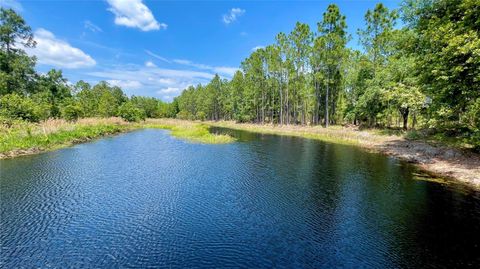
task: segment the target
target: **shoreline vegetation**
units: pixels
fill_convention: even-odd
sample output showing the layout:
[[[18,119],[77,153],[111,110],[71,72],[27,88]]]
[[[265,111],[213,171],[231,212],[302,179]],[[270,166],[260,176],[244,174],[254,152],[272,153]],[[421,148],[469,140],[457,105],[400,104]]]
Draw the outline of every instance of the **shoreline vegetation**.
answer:
[[[210,133],[209,129],[209,125],[199,122],[188,121],[171,119],[147,119],[144,124],[139,124],[140,128],[151,128],[171,130],[170,134],[175,137],[195,143],[212,144],[224,144],[234,142],[235,140],[234,138],[228,135],[220,134],[216,134]]]
[[[409,139],[406,133],[393,134],[374,129],[362,130],[356,127],[331,126],[327,128],[316,126],[309,126],[287,125],[281,126],[269,124],[254,124],[236,123],[232,121],[190,121],[174,119],[149,119],[140,123],[130,123],[118,118],[101,119],[97,118],[81,119],[74,123],[61,120],[50,120],[36,124],[29,124],[21,123],[10,126],[3,125],[0,129],[0,159],[34,154],[66,147],[98,138],[134,130],[148,128],[154,128],[170,130],[172,136],[194,143],[217,144],[223,144],[235,141],[232,136],[209,133],[209,127],[220,127],[265,134],[293,136],[333,143],[357,146],[370,151],[394,157],[412,163],[429,174],[465,183],[477,189],[480,189],[480,155],[468,149],[457,147],[440,142],[433,143],[429,141]]]
[[[172,136],[192,142],[210,144],[220,144],[234,142],[233,138],[227,135],[218,135],[210,133],[207,125],[194,122],[167,119],[163,120],[149,119],[141,123],[127,122],[119,118],[111,117],[113,118],[88,118],[80,119],[75,122],[69,122],[61,119],[53,120],[52,119],[38,123],[31,123],[20,121],[11,122],[8,124],[0,124],[0,159],[4,159],[39,153],[62,148],[89,141],[98,138],[143,128],[153,128],[170,130]]]

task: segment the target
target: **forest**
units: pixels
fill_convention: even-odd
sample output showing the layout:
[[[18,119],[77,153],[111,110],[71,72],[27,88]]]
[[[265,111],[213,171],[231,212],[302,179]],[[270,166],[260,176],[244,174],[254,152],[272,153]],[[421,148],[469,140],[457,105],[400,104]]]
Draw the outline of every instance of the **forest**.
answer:
[[[240,68],[230,80],[217,75],[206,85],[190,86],[169,104],[151,97],[126,96],[120,88],[101,82],[93,86],[81,80],[72,86],[57,69],[45,74],[35,72],[36,59],[27,55],[20,45],[27,47],[36,46],[30,26],[12,9],[1,9],[0,44],[0,120],[7,122],[11,120],[40,121],[50,118],[64,118],[72,121],[84,117],[104,117],[119,116],[128,121],[138,121],[147,118],[172,117],[191,120],[230,120],[262,124],[295,125],[358,125],[369,128],[421,129],[431,133],[461,140],[480,148],[480,15],[480,3],[476,0],[405,0],[398,9],[391,10],[379,3],[366,13],[364,27],[356,31],[361,47],[358,51],[347,46],[352,37],[348,33],[346,19],[337,5],[330,4],[313,30],[310,25],[298,22],[290,33],[278,33],[273,44],[256,50],[240,64]]]
[[[279,33],[276,37],[276,43],[257,50],[241,63],[241,68],[230,81],[215,76],[209,84],[188,88],[175,100],[179,110],[177,117],[188,119],[231,120],[242,122],[285,124],[348,124],[363,125],[369,127],[425,128],[452,136],[463,136],[478,144],[480,137],[480,37],[480,2],[472,0],[440,0],[436,1],[404,1],[399,10],[389,10],[380,3],[365,14],[365,27],[357,31],[363,50],[351,50],[346,45],[351,37],[347,33],[346,18],[334,3],[328,7],[316,28],[312,30],[309,25],[298,22],[290,33]]]

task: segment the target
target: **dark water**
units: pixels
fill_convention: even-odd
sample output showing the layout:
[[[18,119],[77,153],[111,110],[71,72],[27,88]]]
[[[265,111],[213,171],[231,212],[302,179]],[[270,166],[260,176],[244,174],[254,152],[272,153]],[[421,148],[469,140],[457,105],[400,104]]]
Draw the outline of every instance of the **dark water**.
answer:
[[[159,130],[143,130],[40,155],[0,161],[0,226],[1,268],[129,267],[166,267],[321,268],[346,267],[389,268],[393,267],[460,268],[480,266],[480,193],[451,184],[447,185],[415,179],[413,167],[390,158],[365,152],[355,148],[296,138],[259,135],[237,132],[243,141],[226,145],[210,145],[192,144],[170,137],[167,132]]]

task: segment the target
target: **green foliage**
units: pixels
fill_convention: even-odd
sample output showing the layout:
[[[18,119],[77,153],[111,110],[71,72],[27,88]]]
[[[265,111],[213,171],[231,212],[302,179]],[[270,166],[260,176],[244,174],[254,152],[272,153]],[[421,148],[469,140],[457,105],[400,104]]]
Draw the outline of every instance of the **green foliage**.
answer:
[[[468,109],[480,95],[480,24],[478,17],[480,10],[480,2],[475,0],[437,0],[426,6],[418,6],[413,10],[417,15],[412,27],[417,33],[416,54],[418,73],[426,92],[432,100],[431,109],[432,116],[439,119],[443,118],[443,124],[448,125],[459,125],[464,114],[468,113]]]
[[[36,75],[34,70],[35,58],[28,57],[24,51],[20,48],[19,43],[25,47],[35,47],[36,43],[33,39],[33,35],[30,28],[23,19],[16,12],[11,9],[0,8],[0,45],[1,49],[0,56],[0,95],[12,93],[16,92],[22,94],[32,91],[34,77]]]
[[[396,11],[389,11],[382,3],[378,3],[375,7],[373,11],[368,10],[365,16],[366,28],[364,29],[358,30],[360,40],[373,64],[374,72],[384,64],[389,53],[390,45],[392,40],[391,35],[393,28],[396,23],[397,15]]]
[[[75,123],[66,125],[65,128],[50,133],[46,133],[38,129],[38,127],[30,123],[21,122],[11,125],[14,127],[8,128],[0,127],[0,152],[7,152],[20,149],[41,149],[45,150],[52,149],[71,144],[73,142],[83,141],[109,134],[114,134],[125,130],[129,127],[111,123],[103,124],[87,125]]]
[[[203,143],[210,144],[224,144],[232,142],[236,140],[231,136],[223,134],[214,134],[209,131],[209,126],[203,124],[187,123],[180,121],[173,124],[169,123],[161,124],[147,124],[146,127],[155,128],[165,129],[170,130],[173,136],[193,142]]]
[[[24,47],[34,47],[36,44],[33,39],[33,35],[30,27],[26,23],[23,18],[16,13],[13,9],[6,9],[2,7],[0,10],[0,44],[2,51],[4,50],[8,53],[14,52],[20,50],[15,46],[17,42],[21,43]]]
[[[78,103],[74,102],[69,102],[69,103],[61,107],[61,117],[68,121],[75,121],[79,119],[83,113],[82,108]]]
[[[133,102],[129,101],[124,103],[120,106],[118,110],[119,110],[118,115],[125,120],[129,122],[137,122],[143,120],[145,120],[146,116],[145,111],[136,107]]]
[[[26,120],[35,122],[40,120],[42,117],[41,112],[32,100],[33,99],[23,97],[14,93],[1,96],[0,101],[0,116],[5,118]]]

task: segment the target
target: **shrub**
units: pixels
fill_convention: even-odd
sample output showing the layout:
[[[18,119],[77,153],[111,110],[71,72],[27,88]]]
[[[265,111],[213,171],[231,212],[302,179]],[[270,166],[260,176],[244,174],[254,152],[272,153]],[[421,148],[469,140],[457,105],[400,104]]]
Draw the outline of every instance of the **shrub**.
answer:
[[[82,109],[80,105],[76,103],[71,103],[67,104],[61,108],[61,117],[68,121],[76,121],[82,114]]]
[[[145,120],[146,116],[144,111],[143,110],[138,108],[130,102],[125,102],[119,107],[118,111],[118,115],[125,120],[129,122],[137,122],[141,120]]]
[[[39,121],[41,118],[41,111],[37,106],[30,98],[21,96],[21,95],[14,93],[5,95],[0,98],[0,116],[7,118],[14,119],[20,119],[35,122]]]
[[[52,101],[53,98],[50,92],[40,92],[32,95],[31,98],[35,105],[37,112],[38,112],[39,120],[45,120],[51,117],[52,115],[53,106]]]
[[[202,121],[205,121],[207,117],[206,113],[202,111],[198,112],[197,111],[197,115],[196,118]]]

